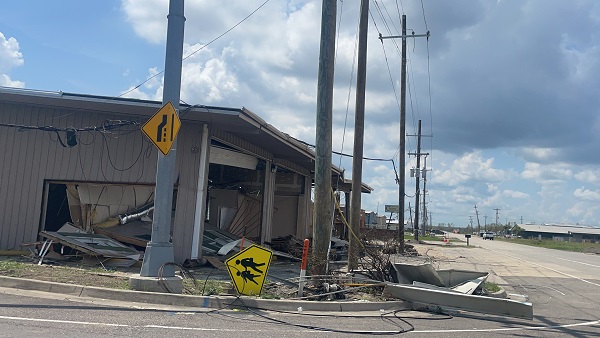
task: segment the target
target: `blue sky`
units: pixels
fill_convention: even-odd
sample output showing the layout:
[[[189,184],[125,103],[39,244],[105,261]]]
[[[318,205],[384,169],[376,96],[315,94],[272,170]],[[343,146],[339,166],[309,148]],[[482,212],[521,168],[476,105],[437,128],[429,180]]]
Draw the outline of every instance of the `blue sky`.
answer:
[[[366,157],[392,159],[398,164],[400,52],[391,40],[378,41],[378,34],[399,35],[399,14],[407,14],[407,27],[419,35],[430,29],[432,38],[409,40],[407,134],[416,134],[417,120],[422,120],[424,138],[422,151],[428,152],[427,201],[433,224],[444,222],[464,226],[475,213],[474,204],[489,223],[495,221],[495,208],[500,209],[498,221],[600,225],[600,28],[600,2],[592,0],[455,0],[372,1],[369,34],[364,153]],[[316,93],[321,10],[321,0],[269,1],[230,33],[205,46],[262,5],[264,0],[231,0],[226,5],[220,0],[186,1],[186,25],[184,55],[198,51],[183,62],[182,99],[189,103],[249,108],[277,128],[308,143],[315,143]],[[0,14],[0,85],[108,96],[121,95],[164,68],[167,0],[76,0],[46,1],[23,0],[4,2]],[[359,3],[339,0],[334,99],[334,150],[352,154],[354,117],[355,57]],[[363,208],[383,212],[384,205],[399,203],[392,162],[365,161],[362,180],[376,189],[371,195],[363,195]],[[159,75],[126,95],[132,97],[161,100],[163,79]],[[406,203],[414,207],[414,181],[407,172]],[[347,177],[351,177],[351,159],[333,155],[333,163],[346,169]],[[416,152],[416,138],[408,136],[407,152]],[[414,156],[408,156],[407,171],[416,163]]]

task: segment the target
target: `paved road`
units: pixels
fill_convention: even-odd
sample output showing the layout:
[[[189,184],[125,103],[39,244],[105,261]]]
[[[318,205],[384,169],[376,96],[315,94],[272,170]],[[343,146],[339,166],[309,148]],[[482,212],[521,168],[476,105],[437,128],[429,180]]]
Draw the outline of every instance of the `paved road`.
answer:
[[[417,312],[396,313],[404,322],[390,314],[382,318],[380,313],[347,314],[352,317],[339,317],[339,313],[316,317],[301,313],[287,314],[268,311],[217,311],[155,306],[91,299],[70,300],[68,296],[0,288],[0,336],[29,337],[35,335],[71,337],[128,337],[135,336],[158,337],[187,337],[191,336],[245,338],[249,336],[278,337],[304,337],[313,336],[342,337],[348,334],[307,329],[306,325],[341,331],[372,331],[380,333],[393,333],[413,328],[414,330],[405,334],[412,337],[480,337],[515,336],[540,337],[600,337],[600,255],[590,255],[527,247],[499,241],[484,241],[475,237],[471,242],[472,246],[419,246],[420,251],[437,257],[434,263],[440,268],[469,269],[494,272],[491,278],[506,288],[514,299],[527,299],[534,304],[535,319],[531,321],[463,313],[454,313],[454,318]],[[372,336],[366,332],[355,336]]]
[[[600,255],[570,252],[526,246],[498,240],[485,240],[478,238],[471,238],[470,247],[463,246],[449,248],[437,246],[421,247],[421,252],[427,252],[440,258],[434,262],[441,268],[471,269],[481,271],[491,271],[494,275],[492,279],[505,288],[513,299],[531,301],[534,306],[535,324],[552,326],[594,322],[600,321]],[[569,330],[569,334],[587,336],[591,333],[596,336],[600,336],[600,325],[597,323],[590,326],[581,325],[586,328],[579,331],[580,327]],[[454,235],[464,240],[464,235]]]

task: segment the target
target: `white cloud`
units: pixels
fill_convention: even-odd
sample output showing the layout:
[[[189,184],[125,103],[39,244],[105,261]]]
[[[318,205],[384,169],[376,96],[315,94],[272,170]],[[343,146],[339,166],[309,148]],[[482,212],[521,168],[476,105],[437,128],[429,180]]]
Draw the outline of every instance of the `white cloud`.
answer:
[[[522,199],[529,198],[529,194],[523,192],[511,190],[504,190],[502,193],[504,196],[517,199]]]
[[[167,18],[165,13],[168,13],[168,0],[122,0],[122,8],[126,15],[127,21],[130,22],[136,33],[145,39],[153,43],[158,43],[163,42],[166,38],[166,34]]]
[[[19,50],[19,43],[14,37],[6,38],[2,32],[0,32],[0,86],[15,87],[23,87],[25,86],[24,82],[13,80],[5,73],[16,67],[23,65],[24,62],[22,53]]]
[[[527,162],[521,176],[526,179],[533,180],[542,184],[552,184],[564,182],[572,177],[573,173],[569,165],[564,163],[548,164],[533,163]]]
[[[526,147],[520,150],[524,157],[528,158],[532,161],[537,162],[546,162],[554,158],[558,155],[556,149],[550,148],[538,148]]]
[[[25,83],[20,81],[15,81],[11,80],[9,76],[5,74],[0,74],[0,86],[10,87],[23,88],[25,87]]]
[[[494,160],[493,158],[484,159],[479,151],[465,154],[461,157],[454,160],[451,165],[446,167],[445,170],[434,170],[433,183],[450,186],[454,186],[471,181],[492,182],[498,182],[503,180],[507,177],[507,173],[503,170],[493,168]]]
[[[573,192],[573,196],[581,200],[594,201],[596,202],[600,201],[600,191],[586,189],[583,187],[577,189]]]
[[[576,173],[574,176],[577,180],[587,183],[598,185],[600,184],[600,170],[596,169],[592,170],[591,169],[587,169]]]

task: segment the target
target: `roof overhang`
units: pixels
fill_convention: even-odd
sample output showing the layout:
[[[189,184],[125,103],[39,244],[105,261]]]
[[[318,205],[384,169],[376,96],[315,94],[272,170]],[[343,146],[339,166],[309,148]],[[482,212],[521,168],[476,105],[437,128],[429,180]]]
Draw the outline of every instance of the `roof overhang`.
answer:
[[[280,131],[246,108],[232,108],[198,105],[180,105],[180,117],[182,122],[189,121],[208,124],[211,128],[228,132],[273,154],[274,159],[281,159],[283,164],[292,163],[291,167],[300,167],[305,174],[314,172],[315,152],[307,145]],[[0,101],[19,103],[39,106],[78,110],[86,112],[115,114],[126,116],[130,120],[132,116],[143,122],[158,111],[162,106],[161,102],[148,100],[67,93],[0,87]],[[332,175],[335,183],[340,178],[344,183],[344,188],[339,190],[350,191],[347,182],[343,177],[343,170],[332,164]],[[373,189],[364,184],[361,192],[370,193]]]

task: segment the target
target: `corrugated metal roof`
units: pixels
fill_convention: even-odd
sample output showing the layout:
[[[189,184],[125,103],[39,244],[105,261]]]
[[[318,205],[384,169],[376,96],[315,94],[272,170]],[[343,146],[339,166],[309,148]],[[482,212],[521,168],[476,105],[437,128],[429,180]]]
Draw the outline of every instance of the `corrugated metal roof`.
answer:
[[[569,235],[570,234],[579,234],[596,235],[600,235],[600,228],[588,227],[573,225],[554,225],[546,224],[542,225],[528,224],[518,224],[518,226],[526,231],[533,232],[553,233]]]

